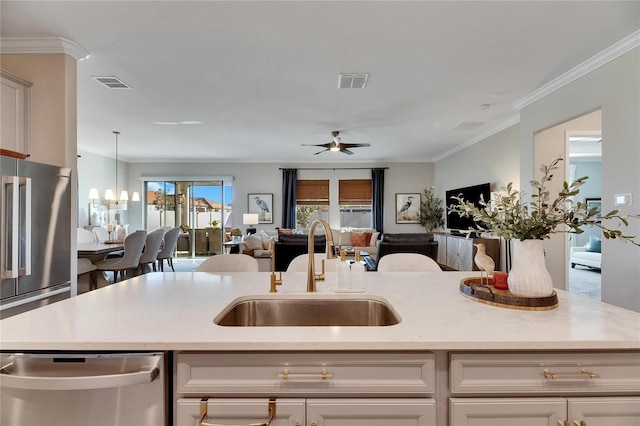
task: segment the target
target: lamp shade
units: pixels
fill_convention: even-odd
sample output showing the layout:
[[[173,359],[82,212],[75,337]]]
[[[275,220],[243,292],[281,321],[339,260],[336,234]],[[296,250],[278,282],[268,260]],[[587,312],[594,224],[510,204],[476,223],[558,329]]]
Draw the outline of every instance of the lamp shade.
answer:
[[[250,213],[246,213],[248,214],[243,214],[243,224],[246,225],[255,225],[259,223],[259,216],[258,214]]]
[[[105,193],[105,200],[110,201],[115,201],[115,198],[113,190],[109,189],[107,189]]]
[[[140,200],[140,195],[138,191],[132,193],[131,201],[134,202],[139,202]]]
[[[122,190],[120,196],[120,201],[127,201],[129,200],[128,191],[124,190]]]
[[[99,199],[99,196],[97,188],[91,188],[89,192],[89,196],[88,198],[93,201],[95,201]]]

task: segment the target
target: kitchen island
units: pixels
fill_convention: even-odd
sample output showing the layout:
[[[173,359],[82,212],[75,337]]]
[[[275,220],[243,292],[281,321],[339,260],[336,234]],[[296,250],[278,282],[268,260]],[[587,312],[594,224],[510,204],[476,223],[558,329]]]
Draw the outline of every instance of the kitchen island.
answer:
[[[424,272],[388,273],[365,273],[365,293],[334,293],[335,274],[327,274],[326,282],[318,282],[318,294],[305,293],[306,273],[285,273],[277,294],[269,294],[269,273],[236,273],[220,275],[205,273],[151,273],[0,321],[1,350],[6,351],[170,351],[175,355],[174,366],[178,378],[173,388],[178,417],[198,409],[192,397],[247,396],[258,398],[271,394],[294,397],[329,396],[349,397],[359,405],[363,396],[390,399],[403,407],[416,401],[429,401],[433,410],[415,423],[427,425],[466,424],[463,418],[471,418],[477,404],[488,407],[507,396],[513,397],[521,412],[531,395],[563,401],[554,418],[572,420],[571,410],[567,411],[567,396],[618,398],[607,403],[638,407],[638,414],[629,414],[633,420],[640,423],[640,314],[558,290],[559,307],[544,311],[515,310],[480,303],[459,294],[460,279],[476,274],[472,272]],[[199,378],[196,386],[190,381],[200,365],[228,365],[236,361],[242,365],[255,365],[254,354],[265,359],[265,366],[292,365],[288,357],[309,356],[298,361],[302,364],[342,365],[355,362],[359,358],[372,365],[405,361],[414,366],[419,364],[424,386],[364,388],[340,387],[340,379],[336,373],[333,389],[306,387],[304,392],[294,387],[251,391],[227,386],[227,391],[219,390],[216,384],[205,386],[206,378]],[[401,320],[397,325],[374,327],[229,327],[216,325],[213,320],[230,304],[249,295],[265,298],[374,298],[388,303]],[[578,383],[586,382],[585,389],[576,386],[574,376],[571,387],[549,386],[546,382],[563,380],[556,370],[546,373],[542,367],[534,379],[515,380],[520,384],[489,384],[491,377],[516,365],[559,366],[561,370],[591,363],[603,367],[602,386],[598,385],[599,372],[589,375],[578,370]],[[307,399],[302,402],[307,417],[314,412]],[[477,371],[494,371],[486,378]],[[213,399],[207,403],[213,409],[216,405]]]

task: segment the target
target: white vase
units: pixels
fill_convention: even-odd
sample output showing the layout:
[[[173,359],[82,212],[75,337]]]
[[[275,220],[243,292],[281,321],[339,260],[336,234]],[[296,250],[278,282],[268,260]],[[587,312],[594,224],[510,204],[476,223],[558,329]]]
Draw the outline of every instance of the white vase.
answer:
[[[511,240],[513,256],[513,263],[508,275],[508,283],[509,291],[516,296],[527,297],[543,297],[550,296],[553,292],[552,278],[547,269],[545,263],[545,258],[543,244],[543,240],[527,240],[523,241],[515,240]]]

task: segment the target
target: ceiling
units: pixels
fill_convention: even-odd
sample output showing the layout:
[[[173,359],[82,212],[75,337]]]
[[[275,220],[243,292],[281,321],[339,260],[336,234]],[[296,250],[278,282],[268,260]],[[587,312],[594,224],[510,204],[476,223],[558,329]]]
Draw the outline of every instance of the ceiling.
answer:
[[[114,156],[113,130],[120,130],[119,155],[127,161],[270,162],[280,163],[331,162],[399,162],[432,161],[516,121],[518,112],[513,103],[640,29],[640,2],[592,1],[351,1],[288,1],[284,2],[206,1],[2,1],[0,5],[2,37],[63,37],[90,51],[91,57],[78,63],[78,148],[103,155]],[[329,151],[313,155],[321,149],[300,145],[330,143],[332,130],[339,130],[344,143],[371,143],[369,148],[354,148],[353,156]],[[337,89],[339,73],[370,73],[365,89]],[[109,89],[94,80],[93,76],[116,76],[133,89]]]

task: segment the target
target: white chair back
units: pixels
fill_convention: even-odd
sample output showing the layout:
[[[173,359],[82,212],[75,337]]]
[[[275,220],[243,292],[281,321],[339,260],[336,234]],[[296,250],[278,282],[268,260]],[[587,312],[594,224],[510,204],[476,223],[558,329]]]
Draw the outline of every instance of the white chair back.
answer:
[[[77,243],[92,243],[96,241],[95,236],[91,231],[81,228],[77,228]]]
[[[404,272],[427,271],[443,271],[434,260],[427,256],[416,253],[392,253],[386,255],[379,260],[377,270],[380,272]]]
[[[258,272],[259,268],[257,260],[251,256],[243,254],[229,254],[227,255],[218,255],[208,258],[200,264],[196,270],[196,272]]]
[[[330,272],[336,272],[337,261],[339,263],[339,259],[326,259],[326,253],[314,253],[314,269],[316,273],[320,273],[322,269],[322,262],[324,259],[325,265],[325,273]],[[287,268],[286,272],[308,272],[308,262],[309,254],[307,253],[296,256],[290,263]]]
[[[103,243],[109,239],[109,235],[106,229],[102,227],[96,227],[92,229],[97,241],[98,242]]]

